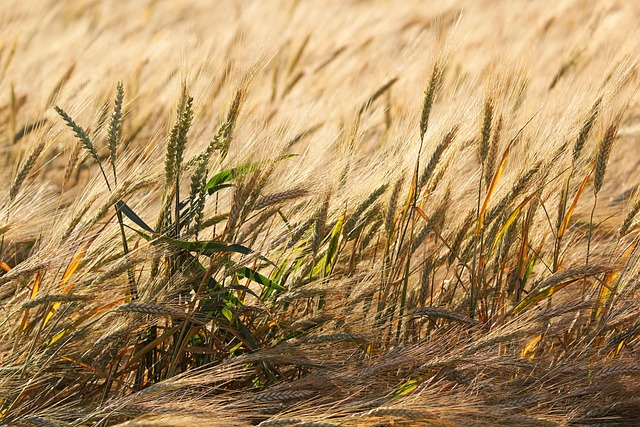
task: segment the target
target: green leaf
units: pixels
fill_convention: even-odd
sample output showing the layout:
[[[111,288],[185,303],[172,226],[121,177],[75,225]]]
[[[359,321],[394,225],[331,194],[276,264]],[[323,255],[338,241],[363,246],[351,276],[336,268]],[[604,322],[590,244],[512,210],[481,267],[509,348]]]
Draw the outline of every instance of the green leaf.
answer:
[[[213,240],[192,242],[175,239],[164,236],[158,236],[155,240],[163,242],[172,246],[193,252],[197,252],[205,255],[210,256],[216,253],[225,252],[229,252],[238,253],[246,255],[250,254],[254,251],[248,248],[238,244],[230,244],[225,242]],[[154,239],[152,237],[138,230],[131,228],[146,240],[150,241]]]
[[[532,292],[512,309],[511,313],[516,314],[545,299],[553,295],[560,290],[570,285],[588,277],[597,275],[606,272],[611,271],[610,267],[601,265],[590,265],[574,269],[557,272],[548,278],[540,284],[538,289]]]
[[[248,279],[265,287],[270,288],[281,291],[285,291],[285,288],[275,282],[271,280],[265,276],[258,273],[254,270],[247,267],[243,267],[238,270],[235,273],[240,276]]]
[[[223,287],[218,287],[223,291],[237,291],[247,293],[257,298],[258,299],[260,299],[259,295],[257,294],[252,290],[248,287],[243,285],[237,284],[234,284]]]
[[[581,280],[581,278],[576,278],[569,281],[562,283],[545,287],[529,295],[524,299],[512,310],[512,314],[516,314],[522,311],[528,307],[541,301],[553,295],[558,291],[564,288],[568,285],[575,282]]]
[[[163,236],[158,239],[172,246],[184,249],[193,252],[201,253],[209,256],[221,252],[232,252],[247,255],[253,252],[252,250],[241,245],[237,244],[230,244],[220,241],[214,241],[216,240],[191,242],[175,239]]]
[[[205,188],[210,195],[224,188],[230,187],[232,185],[227,183],[239,177],[250,174],[256,171],[260,166],[271,163],[273,161],[261,161],[221,171],[212,177],[206,184]],[[296,154],[290,154],[278,157],[274,160],[277,161],[285,160],[297,156]]]
[[[339,245],[341,238],[343,226],[344,225],[345,215],[343,214],[337,222],[332,231],[328,250],[326,255],[325,270],[324,272],[326,276],[330,274],[333,266],[337,258],[337,253]]]
[[[127,217],[137,225],[146,231],[152,233],[155,231],[143,221],[126,203],[120,200],[115,203],[117,209],[119,210]]]
[[[223,307],[221,311],[222,315],[229,321],[231,321],[233,317],[233,313],[232,312],[229,308],[225,307]]]
[[[422,376],[415,379],[409,380],[400,385],[397,389],[392,392],[392,395],[397,396],[395,397],[405,396],[410,394],[417,389],[419,385],[423,382],[424,378]]]
[[[223,189],[233,187],[233,184],[228,183],[224,183],[222,184],[218,184],[211,188],[205,187],[205,188],[208,192],[209,195],[211,195]]]
[[[511,214],[498,232],[490,249],[489,254],[493,253],[501,239],[506,233],[509,228],[517,218],[520,214],[525,205],[531,201],[531,200],[536,194],[532,194],[524,199],[518,206]]]

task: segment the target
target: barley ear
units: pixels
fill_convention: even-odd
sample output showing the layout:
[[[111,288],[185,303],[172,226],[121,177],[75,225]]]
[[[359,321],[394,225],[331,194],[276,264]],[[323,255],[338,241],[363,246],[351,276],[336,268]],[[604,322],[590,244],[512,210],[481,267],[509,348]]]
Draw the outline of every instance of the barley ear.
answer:
[[[323,202],[318,210],[315,221],[313,237],[312,236],[311,248],[314,255],[317,255],[321,242],[323,238],[326,224],[327,217],[330,201],[330,194],[328,191],[324,196]]]
[[[287,190],[280,192],[274,193],[258,198],[254,203],[251,210],[255,211],[263,209],[269,206],[277,204],[287,200],[289,200],[305,196],[309,194],[308,190],[304,188],[292,188],[294,189]]]
[[[64,173],[62,184],[63,189],[66,186],[70,179],[73,171],[77,164],[80,152],[82,147],[80,143],[76,142],[67,162]]]
[[[494,104],[493,100],[490,96],[485,102],[484,109],[484,116],[483,123],[481,131],[481,142],[479,154],[481,162],[484,164],[487,158],[489,151],[489,147],[491,132],[492,123],[494,111]]]
[[[617,116],[607,129],[599,145],[595,165],[594,192],[597,195],[602,187],[608,161],[614,141],[617,135],[621,120],[621,116]]]
[[[116,153],[118,142],[119,142],[122,128],[122,107],[124,96],[124,88],[122,82],[117,82],[116,95],[114,102],[114,106],[109,125],[107,143],[110,155],[110,162],[113,170],[114,182],[117,183],[116,168]]]
[[[344,224],[343,231],[345,236],[350,236],[353,231],[354,231],[361,220],[363,215],[368,208],[387,190],[388,184],[384,184],[374,190],[356,209],[353,213],[346,221]]]
[[[82,144],[83,147],[88,151],[91,156],[96,162],[100,163],[96,148],[90,139],[86,131],[73,120],[63,109],[58,106],[54,106],[55,111],[57,112],[66,123],[68,127],[72,130],[77,138]]]
[[[229,147],[233,137],[233,134],[244,96],[243,90],[237,90],[234,100],[228,112],[226,120],[224,124],[221,142],[222,142],[221,151],[221,159],[224,160],[228,153]]]
[[[178,119],[176,123],[177,127],[176,141],[175,166],[175,175],[178,179],[182,168],[182,164],[187,141],[187,134],[190,128],[193,117],[193,97],[187,96],[184,106],[184,110],[182,114]]]
[[[362,105],[358,111],[358,116],[360,116],[366,111],[370,108],[373,103],[390,89],[398,80],[398,78],[394,77],[374,92]]]
[[[174,194],[175,205],[174,214],[175,236],[179,238],[180,230],[180,190],[179,185],[185,148],[187,143],[187,135],[190,128],[193,117],[193,98],[187,94],[186,84],[183,84],[182,92],[177,109],[176,119],[169,135],[169,139],[165,161],[165,176],[164,201],[164,219],[159,219],[159,227],[163,226],[162,222],[166,223],[169,219],[169,207],[171,203],[171,194]]]
[[[496,164],[498,151],[503,125],[503,119],[502,115],[500,115],[496,124],[492,139],[489,147],[487,157],[485,163],[485,183],[488,188],[492,178],[495,173]]]
[[[208,168],[207,170],[208,158],[204,152],[198,160],[196,168],[191,178],[191,182],[189,199],[190,205],[189,216],[190,220],[193,224],[193,231],[197,241],[199,231],[201,230],[206,197],[206,188],[205,190]]]
[[[96,149],[94,145],[89,137],[87,132],[70,117],[63,109],[58,106],[54,106],[55,111],[59,114],[73,132],[76,137],[81,143],[83,147],[97,163],[99,167],[107,187],[111,192],[111,187],[108,179],[101,162]]]
[[[178,150],[178,146],[180,138],[180,130],[181,122],[186,106],[187,99],[186,86],[183,86],[183,90],[176,110],[176,118],[169,135],[167,148],[167,152],[165,158],[165,188],[168,189],[173,185],[176,171],[176,157]]]
[[[361,240],[360,245],[360,251],[364,251],[369,245],[377,233],[380,228],[384,223],[384,219],[380,214],[370,227],[368,231]]]
[[[389,201],[389,203],[385,219],[385,229],[388,235],[390,236],[393,230],[398,201],[404,180],[402,175],[396,182],[393,188]]]
[[[635,194],[632,201],[630,202],[631,207],[626,216],[618,232],[620,238],[621,238],[628,234],[629,231],[638,212],[640,212],[640,191],[636,190]]]
[[[455,138],[459,129],[459,125],[455,125],[450,131],[446,133],[442,140],[435,150],[431,157],[429,162],[423,171],[420,177],[419,182],[419,188],[422,188],[427,183],[429,179],[432,175],[440,159],[445,151],[451,144]]]
[[[9,192],[10,200],[14,200],[27,176],[34,166],[37,160],[41,154],[44,149],[44,143],[39,143],[33,150],[29,155],[19,170],[19,171],[14,179]]]
[[[602,99],[600,96],[596,101],[592,107],[590,113],[588,117],[583,123],[582,127],[574,144],[572,160],[574,164],[575,164],[580,155],[580,154],[586,143],[587,139],[598,116],[601,105]]]
[[[420,123],[420,139],[423,140],[425,135],[428,128],[428,124],[429,118],[433,103],[435,95],[441,76],[441,70],[439,64],[436,63],[433,68],[430,80],[424,97],[423,106]]]

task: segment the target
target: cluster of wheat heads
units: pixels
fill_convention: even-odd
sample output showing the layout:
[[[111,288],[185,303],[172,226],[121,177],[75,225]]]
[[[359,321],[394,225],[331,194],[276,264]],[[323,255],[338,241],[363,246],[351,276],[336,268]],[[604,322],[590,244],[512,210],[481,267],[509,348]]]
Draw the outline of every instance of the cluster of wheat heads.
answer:
[[[0,200],[0,426],[149,425],[376,426],[389,425],[631,425],[640,415],[637,351],[640,307],[636,299],[640,262],[636,149],[638,108],[635,27],[640,11],[632,2],[531,2],[452,0],[425,9],[423,2],[299,1],[182,2],[24,1],[0,5],[6,31],[0,39],[0,120],[3,188]]]

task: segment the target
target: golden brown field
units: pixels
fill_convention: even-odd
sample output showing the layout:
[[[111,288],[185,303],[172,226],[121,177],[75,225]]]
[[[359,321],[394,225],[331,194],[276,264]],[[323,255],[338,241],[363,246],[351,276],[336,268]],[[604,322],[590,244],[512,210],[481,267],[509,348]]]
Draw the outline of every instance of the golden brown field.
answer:
[[[424,426],[640,426],[639,344],[640,212],[639,4],[635,1],[415,0],[218,0],[214,1],[12,0],[0,2],[0,164],[0,422],[2,426]]]

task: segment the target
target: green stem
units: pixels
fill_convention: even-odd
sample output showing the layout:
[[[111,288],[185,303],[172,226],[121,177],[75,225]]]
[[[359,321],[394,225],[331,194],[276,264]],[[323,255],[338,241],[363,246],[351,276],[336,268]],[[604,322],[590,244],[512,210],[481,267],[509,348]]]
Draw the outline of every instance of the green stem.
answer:
[[[473,258],[471,272],[470,295],[470,318],[474,319],[475,313],[475,286],[477,278],[476,272],[476,268],[478,251],[478,244],[477,237],[474,237],[474,243]],[[482,182],[483,178],[485,165],[483,161],[481,168],[481,174],[479,180],[478,186],[477,209],[476,222],[479,221],[480,211],[480,202],[482,190]]]
[[[398,322],[396,333],[396,344],[398,342],[402,327],[402,320],[406,303],[406,299],[408,287],[408,281],[410,268],[411,254],[410,249],[413,241],[415,222],[414,212],[416,212],[418,193],[421,189],[420,189],[418,180],[419,176],[419,170],[420,158],[424,143],[424,134],[421,139],[413,177],[414,187],[413,196],[409,213],[403,234],[404,236],[411,222],[411,230],[407,254],[407,258],[405,267],[404,276]],[[398,247],[398,255],[399,257],[402,245],[400,243]]]
[[[587,244],[587,249],[585,261],[585,265],[589,264],[590,251],[593,229],[593,219],[596,208],[597,202],[597,193],[595,193],[593,206],[591,212],[589,224],[589,230]],[[585,296],[586,288],[586,283],[587,279],[585,278],[583,282],[583,297]]]

